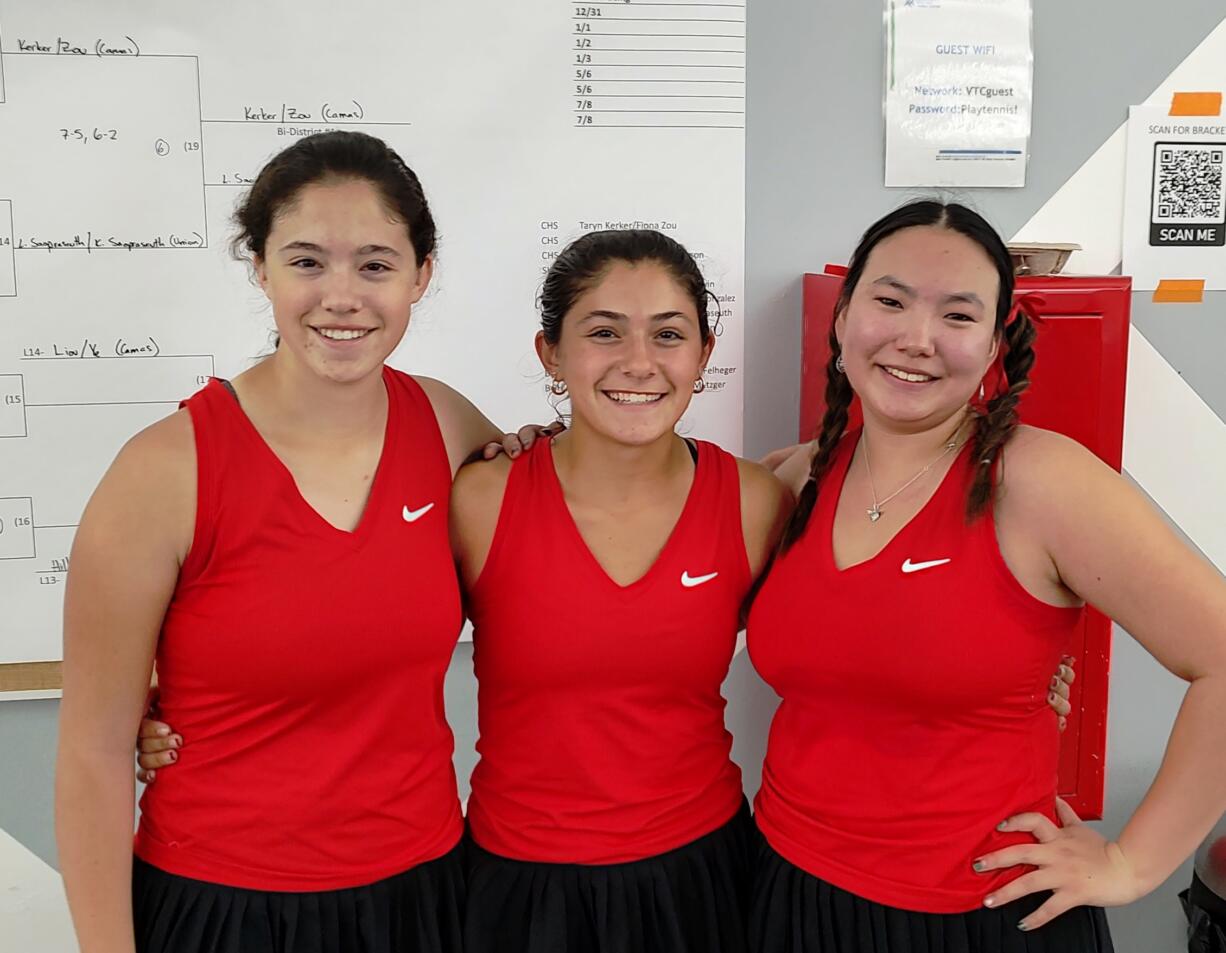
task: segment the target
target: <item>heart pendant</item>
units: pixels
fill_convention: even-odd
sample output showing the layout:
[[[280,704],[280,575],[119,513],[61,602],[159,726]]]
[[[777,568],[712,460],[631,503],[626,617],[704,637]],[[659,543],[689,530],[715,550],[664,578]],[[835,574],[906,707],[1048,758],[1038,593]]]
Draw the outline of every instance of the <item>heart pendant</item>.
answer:
[[[874,506],[866,511],[870,521],[875,522],[879,520],[881,516],[881,512],[877,506]]]

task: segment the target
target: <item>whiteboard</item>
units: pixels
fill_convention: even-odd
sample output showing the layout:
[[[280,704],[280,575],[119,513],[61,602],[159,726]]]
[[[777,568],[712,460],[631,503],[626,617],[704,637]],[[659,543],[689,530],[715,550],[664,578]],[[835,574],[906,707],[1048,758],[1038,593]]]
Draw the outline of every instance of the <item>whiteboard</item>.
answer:
[[[87,498],[124,440],[173,409],[211,376],[233,377],[268,349],[272,315],[244,268],[227,254],[233,203],[266,159],[302,136],[328,128],[358,128],[388,140],[420,175],[440,229],[436,277],[392,363],[405,370],[439,377],[464,393],[503,428],[553,417],[532,345],[540,280],[558,248],[587,229],[628,226],[660,228],[694,251],[720,300],[720,332],[704,395],[697,397],[681,429],[739,452],[741,446],[744,148],[744,4],[641,1],[499,3],[488,0],[377,0],[183,4],[151,0],[0,0],[0,572],[0,664],[60,659],[62,596],[73,535]]]

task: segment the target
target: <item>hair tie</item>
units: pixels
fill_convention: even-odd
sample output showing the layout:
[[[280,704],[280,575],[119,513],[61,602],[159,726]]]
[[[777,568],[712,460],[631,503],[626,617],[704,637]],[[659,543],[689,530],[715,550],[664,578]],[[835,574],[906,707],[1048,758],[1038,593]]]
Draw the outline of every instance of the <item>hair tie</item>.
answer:
[[[1018,317],[1023,311],[1033,323],[1041,323],[1042,319],[1038,309],[1047,303],[1043,296],[1031,293],[1027,293],[1017,297],[1009,311],[1004,323],[1006,328],[1013,324]]]
[[[1008,335],[1003,333],[999,338],[997,354],[981,382],[979,393],[971,399],[970,405],[978,414],[987,414],[990,402],[1003,396],[1010,390],[1010,383],[1003,364],[1010,350]],[[1042,322],[1037,310],[1046,303],[1042,296],[1035,294],[1024,294],[1017,297],[1009,311],[1004,323],[1006,330],[1016,321],[1020,313],[1024,313],[1033,322],[1038,323]]]

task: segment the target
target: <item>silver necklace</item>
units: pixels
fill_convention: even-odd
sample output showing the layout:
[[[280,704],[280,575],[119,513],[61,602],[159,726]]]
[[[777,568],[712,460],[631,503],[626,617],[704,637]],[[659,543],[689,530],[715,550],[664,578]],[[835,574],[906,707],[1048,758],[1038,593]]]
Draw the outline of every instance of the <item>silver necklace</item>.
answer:
[[[940,454],[894,491],[883,499],[878,501],[871,471],[867,439],[862,437],[865,467],[870,485],[870,489],[873,499],[873,505],[866,512],[871,522],[875,522],[879,520],[882,514],[882,507],[895,498],[927,473],[947,455],[959,447],[958,430],[953,435]]]

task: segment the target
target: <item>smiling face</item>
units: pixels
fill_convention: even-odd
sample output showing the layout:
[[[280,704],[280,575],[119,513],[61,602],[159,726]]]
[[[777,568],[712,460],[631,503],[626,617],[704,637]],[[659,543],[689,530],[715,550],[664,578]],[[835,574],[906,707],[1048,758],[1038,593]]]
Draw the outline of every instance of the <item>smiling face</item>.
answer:
[[[280,341],[277,353],[286,352],[316,375],[335,382],[353,382],[378,371],[407,330],[411,308],[426,290],[432,269],[431,258],[418,267],[406,224],[390,215],[377,190],[365,180],[350,179],[306,185],[275,217],[265,245],[265,255],[255,261],[257,277],[271,303]]]
[[[995,327],[999,276],[991,259],[975,241],[955,231],[933,225],[905,228],[880,241],[871,251],[862,274],[835,326],[849,382],[860,398],[866,416],[892,429],[917,430],[940,424],[962,409],[976,392],[998,349]]]
[[[702,339],[695,302],[664,266],[650,260],[632,264],[616,260],[593,286],[581,293],[564,316],[558,343],[550,345],[542,332],[537,334],[537,349],[547,373],[566,382],[572,406],[572,427],[586,427],[622,444],[644,445],[670,434],[692,399],[694,382],[701,376],[714,344]]]

